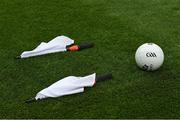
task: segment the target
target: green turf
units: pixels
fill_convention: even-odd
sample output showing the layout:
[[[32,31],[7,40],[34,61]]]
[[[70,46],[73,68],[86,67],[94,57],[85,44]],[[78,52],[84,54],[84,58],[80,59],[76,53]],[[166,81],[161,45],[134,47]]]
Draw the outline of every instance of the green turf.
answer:
[[[180,53],[180,0],[0,0],[0,93],[0,118],[180,118]],[[48,86],[61,78],[71,75],[80,76],[87,75],[94,72],[101,73],[108,72],[112,72],[115,78],[111,81],[97,84],[94,88],[88,88],[85,93],[53,99],[31,104],[25,104],[24,100],[33,96],[40,90]],[[21,60],[16,60],[13,58],[25,50],[30,50],[43,41],[47,41],[59,35],[65,35],[76,40],[76,43],[82,43],[86,41],[90,41],[95,43],[95,48],[79,52],[53,54],[40,57]],[[146,42],[154,42],[161,46],[165,53],[165,62],[162,68],[158,71],[149,73],[139,70],[136,66],[134,59],[134,55],[137,47]]]

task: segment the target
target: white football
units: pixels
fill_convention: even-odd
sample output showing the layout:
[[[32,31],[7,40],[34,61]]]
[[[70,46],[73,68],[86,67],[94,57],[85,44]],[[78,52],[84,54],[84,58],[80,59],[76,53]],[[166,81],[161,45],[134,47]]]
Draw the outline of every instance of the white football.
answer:
[[[144,70],[149,71],[154,71],[161,67],[164,61],[164,54],[162,49],[157,45],[153,43],[146,43],[142,45],[137,49],[135,56],[135,59],[138,66],[139,67]]]

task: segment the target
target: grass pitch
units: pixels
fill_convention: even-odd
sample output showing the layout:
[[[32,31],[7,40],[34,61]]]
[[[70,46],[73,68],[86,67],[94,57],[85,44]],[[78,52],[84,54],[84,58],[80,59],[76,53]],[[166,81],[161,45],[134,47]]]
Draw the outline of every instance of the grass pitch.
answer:
[[[178,0],[1,0],[0,3],[0,88],[0,118],[180,118],[180,53],[180,1]],[[112,72],[114,76],[114,80],[102,83],[98,83],[94,88],[88,88],[85,93],[57,98],[31,104],[25,104],[24,100],[33,96],[40,90],[48,86],[58,80],[69,75],[82,76],[87,75],[94,72],[100,74],[106,72]],[[78,43],[82,43],[86,41],[94,42],[96,46],[92,49],[85,50],[80,52],[64,53],[60,53],[22,60],[17,60],[13,58],[25,50],[30,50],[43,41],[46,42],[59,35],[65,35],[73,39]],[[165,61],[163,67],[159,70],[155,72],[145,72],[138,69],[135,64],[134,55],[137,47],[146,42],[154,42],[163,48],[165,55]]]

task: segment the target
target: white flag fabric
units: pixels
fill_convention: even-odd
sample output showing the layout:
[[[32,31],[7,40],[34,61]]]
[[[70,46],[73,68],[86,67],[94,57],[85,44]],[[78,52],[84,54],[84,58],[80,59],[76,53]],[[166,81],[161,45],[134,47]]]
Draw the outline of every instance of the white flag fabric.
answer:
[[[96,80],[95,81],[96,77],[96,73],[93,74],[88,76],[82,77],[80,77],[70,76],[58,81],[50,86],[42,90],[37,94],[35,98],[36,100],[43,99],[49,97],[58,97],[66,95],[70,95],[72,94],[84,92],[84,88],[87,87],[91,87],[95,84]]]
[[[66,51],[66,46],[73,44],[74,44],[74,40],[71,39],[65,36],[59,36],[55,38],[47,43],[43,42],[37,47],[34,50],[30,51],[26,51],[21,54],[21,58],[26,58],[36,56],[47,54],[52,53],[61,52]]]

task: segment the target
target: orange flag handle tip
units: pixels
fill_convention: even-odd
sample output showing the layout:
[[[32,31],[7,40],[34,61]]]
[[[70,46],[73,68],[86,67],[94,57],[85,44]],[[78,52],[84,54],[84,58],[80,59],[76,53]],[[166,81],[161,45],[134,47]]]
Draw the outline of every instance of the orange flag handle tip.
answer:
[[[67,47],[67,50],[70,51],[78,51],[79,50],[79,46],[77,45],[74,45]]]
[[[94,44],[92,43],[83,43],[85,44],[76,45],[72,45],[67,47],[67,50],[70,51],[79,51],[85,49],[94,47]]]

